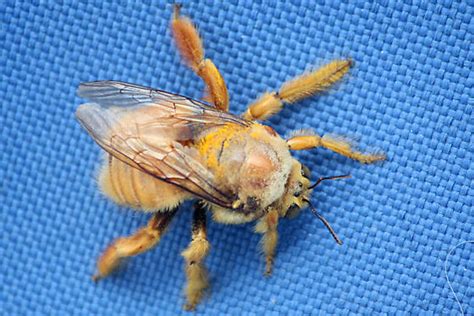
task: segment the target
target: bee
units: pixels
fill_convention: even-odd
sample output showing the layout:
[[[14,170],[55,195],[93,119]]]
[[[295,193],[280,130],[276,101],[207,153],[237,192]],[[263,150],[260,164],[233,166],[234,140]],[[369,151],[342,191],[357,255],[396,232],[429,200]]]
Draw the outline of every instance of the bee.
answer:
[[[309,169],[292,156],[291,151],[322,147],[364,163],[370,163],[386,159],[384,154],[359,153],[346,139],[309,133],[297,133],[288,139],[281,138],[270,126],[259,123],[280,111],[283,105],[293,103],[327,89],[347,73],[352,65],[352,60],[335,60],[316,70],[302,75],[283,84],[277,92],[267,92],[250,105],[242,115],[229,114],[229,97],[224,79],[213,62],[205,57],[201,38],[190,19],[181,15],[179,5],[175,5],[171,21],[172,34],[184,61],[204,81],[208,94],[200,101],[164,91],[116,81],[98,81],[79,84],[78,95],[90,102],[79,106],[76,113],[78,121],[105,152],[98,182],[103,193],[118,204],[151,213],[149,223],[129,236],[118,238],[110,244],[98,259],[94,281],[108,276],[123,259],[140,254],[156,246],[182,203],[187,200],[195,200],[190,244],[183,252],[187,284],[185,290],[186,300],[185,309],[192,310],[202,299],[209,285],[206,267],[203,262],[210,249],[206,228],[206,213],[210,211],[213,220],[226,224],[256,223],[256,232],[263,234],[262,246],[265,257],[265,275],[271,275],[278,237],[277,226],[280,218],[296,216],[307,205],[327,228],[338,244],[342,243],[327,221],[311,204],[310,200],[313,189],[323,181],[348,177],[344,175],[320,178],[311,185]]]

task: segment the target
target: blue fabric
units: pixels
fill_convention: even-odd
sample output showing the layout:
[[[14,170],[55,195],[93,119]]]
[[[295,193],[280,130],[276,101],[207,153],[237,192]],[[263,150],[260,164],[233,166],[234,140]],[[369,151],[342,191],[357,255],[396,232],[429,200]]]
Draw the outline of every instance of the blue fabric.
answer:
[[[300,1],[223,3],[205,2],[185,3],[183,12],[192,16],[204,37],[207,55],[215,61],[229,85],[232,112],[239,113],[263,91],[278,88],[286,79],[337,57],[351,57],[356,63],[348,78],[327,93],[286,108],[269,122],[282,136],[293,129],[313,127],[318,133],[335,133],[358,138],[362,149],[381,149],[389,155],[387,163],[365,166],[321,149],[294,154],[313,170],[313,178],[350,172],[354,178],[324,184],[313,194],[313,201],[346,243],[338,247],[321,224],[308,210],[295,220],[281,222],[278,254],[272,278],[263,278],[264,262],[258,251],[259,236],[253,234],[251,225],[227,226],[210,223],[208,233],[213,248],[207,261],[212,281],[211,295],[197,308],[201,314],[260,314],[264,312],[287,314],[458,314],[460,310],[446,281],[444,265],[449,251],[461,241],[474,239],[473,140],[473,6],[463,1],[448,1],[439,4],[418,1],[412,5],[391,1],[345,4]],[[99,193],[94,180],[101,152],[75,120],[74,113],[81,100],[74,94],[79,82],[108,78],[146,85],[199,98],[203,88],[202,82],[181,63],[168,32],[171,5],[69,1],[65,3],[4,1],[0,7],[0,122],[1,130],[0,155],[1,203],[0,234],[0,315],[157,315],[182,313],[183,261],[180,255],[190,239],[191,212],[187,203],[157,249],[135,258],[118,274],[95,285],[90,279],[97,256],[112,238],[130,233],[148,220],[146,216],[114,205]],[[453,250],[447,262],[447,274],[466,314],[474,314],[474,245],[467,243]]]

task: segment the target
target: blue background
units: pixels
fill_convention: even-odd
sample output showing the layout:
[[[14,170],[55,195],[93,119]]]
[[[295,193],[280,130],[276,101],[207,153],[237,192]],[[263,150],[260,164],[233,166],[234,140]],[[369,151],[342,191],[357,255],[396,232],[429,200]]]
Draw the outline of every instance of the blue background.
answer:
[[[207,262],[212,278],[211,296],[198,307],[198,314],[260,314],[264,312],[304,314],[415,314],[424,313],[458,315],[460,311],[446,282],[444,265],[449,251],[460,242],[474,239],[473,92],[473,6],[459,1],[434,2],[418,1],[413,5],[387,1],[345,4],[289,1],[273,2],[185,2],[183,12],[192,16],[204,38],[208,56],[213,59],[227,81],[233,113],[239,113],[264,90],[275,89],[290,77],[339,57],[351,57],[357,63],[345,80],[331,91],[286,108],[269,122],[282,136],[293,129],[313,127],[318,133],[336,133],[357,138],[362,149],[381,149],[389,155],[387,163],[365,166],[321,149],[295,153],[317,176],[352,173],[353,179],[323,184],[313,196],[313,201],[345,242],[342,248],[336,245],[320,222],[307,211],[293,221],[281,221],[278,254],[273,277],[263,278],[264,263],[258,251],[258,238],[251,225],[238,226],[208,225],[212,250]],[[22,2],[3,1],[0,7],[0,125],[1,131],[0,154],[1,203],[0,226],[0,315],[156,315],[182,313],[183,260],[179,254],[190,239],[191,211],[186,203],[158,248],[132,260],[120,273],[96,285],[90,280],[96,257],[113,238],[130,233],[146,222],[147,216],[116,206],[98,193],[94,179],[101,151],[75,121],[74,113],[81,100],[74,94],[79,82],[109,78],[146,85],[199,98],[204,84],[180,62],[168,30],[172,5],[100,2],[59,4],[47,1]],[[465,243],[453,251],[447,263],[447,273],[467,315],[474,314],[474,245]]]

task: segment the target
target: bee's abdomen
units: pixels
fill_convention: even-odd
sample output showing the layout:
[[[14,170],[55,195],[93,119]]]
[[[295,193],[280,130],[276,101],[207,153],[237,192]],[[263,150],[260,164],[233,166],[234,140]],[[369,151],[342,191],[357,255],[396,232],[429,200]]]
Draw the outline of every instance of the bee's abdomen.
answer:
[[[104,161],[98,180],[103,193],[117,203],[123,205],[147,211],[155,211],[172,208],[178,205],[181,201],[190,196],[189,194],[178,187],[167,183],[130,166],[115,158],[108,156]]]

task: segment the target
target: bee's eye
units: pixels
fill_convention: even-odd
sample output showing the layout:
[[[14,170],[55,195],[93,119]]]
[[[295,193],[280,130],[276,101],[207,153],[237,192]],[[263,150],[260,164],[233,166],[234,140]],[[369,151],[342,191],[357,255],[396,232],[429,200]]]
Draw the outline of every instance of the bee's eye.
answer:
[[[294,193],[295,198],[296,197],[299,197],[301,195],[303,187],[303,184],[301,182],[297,182],[296,189]]]
[[[309,179],[311,175],[311,173],[309,169],[309,168],[304,165],[301,165],[301,175],[306,178]]]

